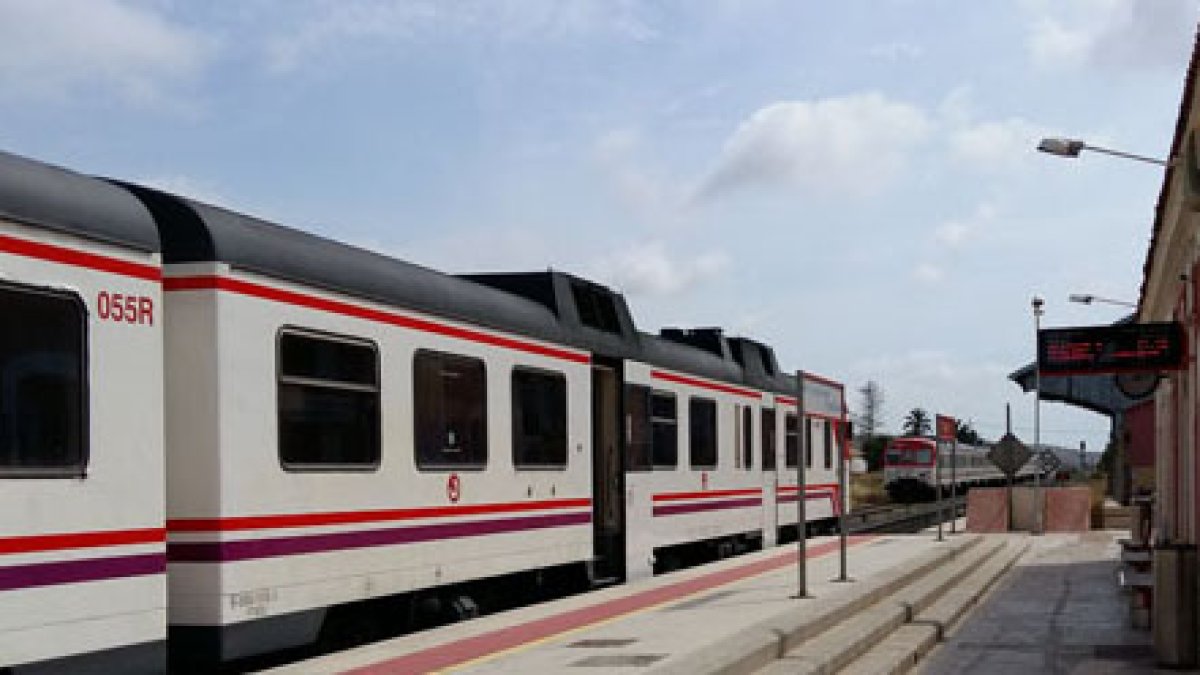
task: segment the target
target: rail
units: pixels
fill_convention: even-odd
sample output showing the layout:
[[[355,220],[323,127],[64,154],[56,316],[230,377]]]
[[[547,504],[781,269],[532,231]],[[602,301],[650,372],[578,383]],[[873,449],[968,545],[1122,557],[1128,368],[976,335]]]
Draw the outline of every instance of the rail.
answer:
[[[940,506],[936,503],[904,504],[885,505],[851,511],[847,513],[847,526],[850,533],[865,533],[876,532],[899,533],[918,531],[937,523],[940,518],[947,520],[965,515],[966,498],[960,496],[953,500],[945,499]]]

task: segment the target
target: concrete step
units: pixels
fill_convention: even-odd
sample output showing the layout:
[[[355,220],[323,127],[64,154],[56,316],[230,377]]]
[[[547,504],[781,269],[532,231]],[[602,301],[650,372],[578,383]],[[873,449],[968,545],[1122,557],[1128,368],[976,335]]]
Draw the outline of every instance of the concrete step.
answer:
[[[912,578],[870,606],[787,652],[783,656],[760,671],[760,675],[778,675],[798,673],[825,674],[838,672],[934,603],[960,581],[985,564],[1003,549],[1007,543],[1006,539],[992,538],[926,573]]]
[[[789,651],[880,602],[916,580],[977,549],[985,539],[978,535],[962,535],[938,544],[930,551],[877,575],[845,585],[843,592],[831,596],[796,601],[794,608],[748,626],[719,642],[692,650],[685,656],[644,671],[658,675],[694,675],[698,673],[719,673],[723,675],[743,675],[755,672],[771,664]]]
[[[918,613],[913,620],[900,627],[840,671],[842,675],[872,675],[884,673],[894,675],[907,672],[935,645],[943,639],[947,630],[954,624],[1003,576],[1028,548],[1028,541],[1022,538],[1009,541],[1006,546],[926,609]]]

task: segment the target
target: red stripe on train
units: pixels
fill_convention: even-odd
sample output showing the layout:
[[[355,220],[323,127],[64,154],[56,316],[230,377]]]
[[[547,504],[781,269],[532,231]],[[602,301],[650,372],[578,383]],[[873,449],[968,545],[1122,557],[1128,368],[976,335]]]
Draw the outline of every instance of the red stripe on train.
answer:
[[[567,361],[586,364],[592,362],[589,354],[546,346],[471,329],[442,324],[427,320],[369,308],[230,278],[214,276],[196,276],[192,277],[170,277],[163,280],[165,291],[220,290],[276,302],[328,312],[389,325],[520,351]]]
[[[762,395],[758,392],[733,386],[675,374],[659,370],[654,370],[650,373],[652,378],[720,392],[727,393],[749,398],[761,399]]]
[[[20,239],[0,234],[0,252],[109,273],[156,282],[161,281],[161,270],[155,266],[130,262],[97,254],[79,251],[74,249]]]
[[[418,519],[565,509],[589,507],[592,503],[588,497],[524,502],[463,505],[456,506],[298,514],[278,514],[254,516],[239,516],[220,518],[190,518],[168,519],[166,528],[171,532],[207,532],[289,528],[379,522],[389,522]]]
[[[12,554],[42,552],[71,549],[157,543],[165,541],[166,530],[162,527],[141,529],[49,534],[0,538],[0,554]]]

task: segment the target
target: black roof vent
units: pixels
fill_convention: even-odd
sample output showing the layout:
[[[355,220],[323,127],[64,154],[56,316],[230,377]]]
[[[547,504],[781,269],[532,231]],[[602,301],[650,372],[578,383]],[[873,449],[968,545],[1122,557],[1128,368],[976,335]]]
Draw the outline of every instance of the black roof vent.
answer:
[[[544,306],[558,316],[559,310],[554,285],[553,272],[463,274],[458,276],[465,279],[524,297]]]
[[[577,309],[580,321],[583,325],[612,334],[621,334],[621,325],[616,306],[612,293],[603,287],[576,279],[572,279],[570,283],[571,290]]]
[[[762,343],[743,337],[733,337],[727,339],[733,358],[744,368],[754,372],[760,372],[767,376],[774,376],[779,374],[779,368],[772,348]]]
[[[724,359],[729,357],[725,347],[726,343],[720,328],[697,328],[693,329],[671,328],[663,328],[660,332],[661,337],[669,341],[690,346],[700,349]]]
[[[779,372],[778,364],[773,349],[767,345],[759,344],[758,346],[760,355],[764,369],[768,375],[776,376]]]
[[[746,368],[744,344],[744,341],[739,339],[731,339],[727,342],[734,360],[743,368]]]

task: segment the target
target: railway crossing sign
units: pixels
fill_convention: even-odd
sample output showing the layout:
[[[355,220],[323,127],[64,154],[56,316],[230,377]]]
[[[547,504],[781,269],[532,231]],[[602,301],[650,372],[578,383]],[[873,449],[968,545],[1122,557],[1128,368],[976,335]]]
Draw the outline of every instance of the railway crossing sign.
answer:
[[[1058,471],[1062,465],[1061,459],[1054,453],[1051,450],[1045,449],[1038,453],[1037,459],[1038,465],[1043,474],[1052,474]]]
[[[1006,433],[987,454],[988,459],[1002,472],[1010,478],[1027,463],[1032,454],[1028,448],[1015,436],[1011,433]]]

